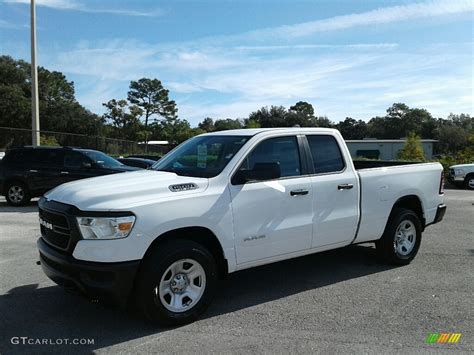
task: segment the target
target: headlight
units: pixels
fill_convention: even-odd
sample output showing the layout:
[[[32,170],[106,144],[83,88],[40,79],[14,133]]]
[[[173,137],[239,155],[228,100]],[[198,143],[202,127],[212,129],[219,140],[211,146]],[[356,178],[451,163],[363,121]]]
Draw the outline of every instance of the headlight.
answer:
[[[111,218],[99,217],[77,217],[78,225],[83,238],[86,239],[118,239],[127,237],[130,233],[135,221],[135,216],[126,216],[124,217],[115,217]]]
[[[455,175],[462,175],[463,174],[463,170],[459,169],[455,169]]]

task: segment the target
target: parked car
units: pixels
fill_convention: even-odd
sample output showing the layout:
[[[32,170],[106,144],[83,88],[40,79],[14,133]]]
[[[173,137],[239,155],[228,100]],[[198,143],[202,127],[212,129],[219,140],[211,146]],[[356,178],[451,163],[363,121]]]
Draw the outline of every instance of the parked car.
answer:
[[[464,187],[467,189],[474,190],[474,163],[470,164],[464,164],[454,165],[449,167],[448,181],[456,186],[460,187]]]
[[[250,129],[208,133],[192,138],[165,156],[150,170],[95,178],[60,186],[46,194],[38,203],[42,236],[38,241],[41,265],[46,275],[60,285],[76,288],[91,299],[125,305],[131,294],[146,318],[161,324],[182,324],[196,319],[210,304],[219,279],[235,271],[357,243],[375,242],[380,259],[388,263],[403,265],[411,263],[419,249],[425,227],[442,221],[446,208],[443,202],[443,168],[438,162],[379,167],[359,169],[353,162],[341,134],[337,130],[318,128],[289,128],[285,129]]]
[[[158,161],[160,158],[160,156],[144,154],[136,154],[134,155],[130,155],[126,157],[129,158],[136,158],[147,159],[155,161]]]
[[[8,203],[14,206],[19,206],[27,204],[31,198],[40,196],[47,191],[61,184],[80,179],[128,171],[137,170],[137,168],[126,166],[102,152],[87,149],[52,147],[24,147],[8,150],[5,156],[0,162],[0,193],[5,196]]]
[[[147,169],[157,162],[155,160],[139,158],[132,158],[128,157],[126,158],[117,158],[118,161],[123,164],[129,166],[137,167],[138,168]]]

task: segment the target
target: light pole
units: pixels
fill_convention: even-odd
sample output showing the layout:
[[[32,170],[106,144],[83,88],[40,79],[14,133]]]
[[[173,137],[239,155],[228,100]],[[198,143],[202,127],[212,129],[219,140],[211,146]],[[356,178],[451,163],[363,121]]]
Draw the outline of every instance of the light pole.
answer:
[[[31,87],[32,109],[32,146],[40,146],[40,131],[38,97],[38,76],[36,59],[36,17],[35,0],[31,0],[31,67]]]

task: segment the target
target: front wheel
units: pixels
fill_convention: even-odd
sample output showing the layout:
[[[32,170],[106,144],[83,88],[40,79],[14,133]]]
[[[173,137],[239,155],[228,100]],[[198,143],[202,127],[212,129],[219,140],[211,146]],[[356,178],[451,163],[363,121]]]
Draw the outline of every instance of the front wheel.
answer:
[[[391,215],[383,235],[381,239],[376,242],[377,253],[381,261],[398,265],[405,265],[411,262],[417,254],[421,243],[422,231],[420,219],[412,210],[400,208],[393,211]]]
[[[145,317],[153,323],[165,325],[178,325],[188,323],[194,320],[204,312],[212,301],[217,280],[217,265],[212,255],[205,247],[191,241],[181,239],[160,245],[148,255],[140,272],[137,288],[137,302]]]
[[[474,174],[468,174],[470,175],[466,176],[464,186],[465,184],[466,189],[473,190],[474,190]]]

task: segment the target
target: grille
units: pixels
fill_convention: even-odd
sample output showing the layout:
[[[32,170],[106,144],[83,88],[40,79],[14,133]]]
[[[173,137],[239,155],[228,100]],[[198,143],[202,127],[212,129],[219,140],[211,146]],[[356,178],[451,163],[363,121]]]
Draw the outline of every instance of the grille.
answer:
[[[40,208],[39,211],[39,216],[50,228],[42,224],[40,226],[43,239],[48,243],[53,246],[61,249],[66,250],[68,246],[70,238],[70,230],[68,221],[65,215],[44,210]]]

